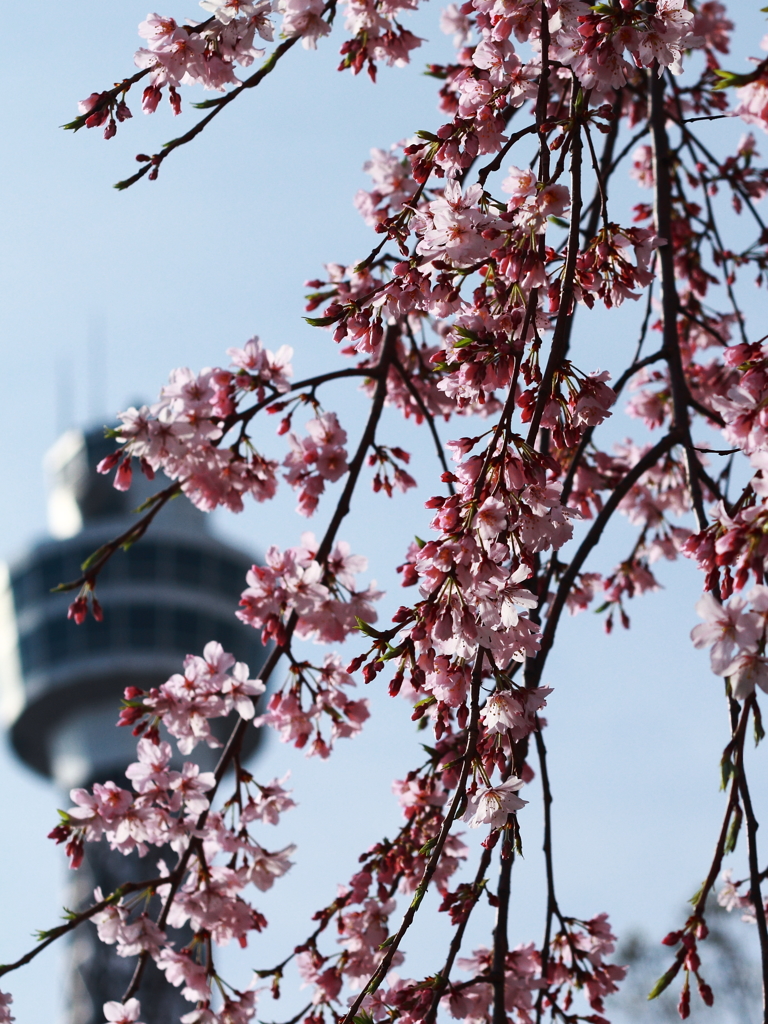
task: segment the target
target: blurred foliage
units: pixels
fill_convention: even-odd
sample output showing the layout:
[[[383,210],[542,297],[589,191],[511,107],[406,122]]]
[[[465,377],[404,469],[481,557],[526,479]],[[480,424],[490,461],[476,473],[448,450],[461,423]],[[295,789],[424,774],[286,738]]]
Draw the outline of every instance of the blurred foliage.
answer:
[[[715,999],[713,1007],[707,1008],[699,997],[692,978],[691,1013],[688,1019],[694,1024],[758,1024],[761,1018],[761,993],[756,930],[754,925],[743,922],[738,912],[727,913],[713,900],[707,906],[707,922],[711,932],[708,939],[699,946],[702,963],[701,975],[714,991]],[[683,978],[682,973],[658,999],[649,1001],[647,996],[656,981],[671,964],[674,954],[672,950],[640,933],[628,935],[618,948],[615,962],[628,965],[629,971],[619,994],[606,1003],[606,1013],[613,1024],[662,1024],[681,1021],[676,1007]]]

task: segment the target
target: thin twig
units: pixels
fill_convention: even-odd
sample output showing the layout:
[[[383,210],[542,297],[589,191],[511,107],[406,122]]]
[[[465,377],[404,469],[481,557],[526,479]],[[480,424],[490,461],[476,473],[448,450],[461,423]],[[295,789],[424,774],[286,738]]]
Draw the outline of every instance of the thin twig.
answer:
[[[416,402],[427,424],[433,439],[436,453],[445,474],[450,494],[456,493],[450,478],[452,474],[446,460],[442,443],[438,434],[434,417],[428,409],[422,397],[399,360],[396,356],[393,360],[393,364],[407,389]]]
[[[45,932],[45,938],[34,948],[14,962],[6,965],[0,965],[0,976],[13,971],[29,963],[51,944],[59,938],[75,929],[82,923],[113,904],[129,893],[151,889],[167,883],[168,878],[155,878],[139,882],[126,882],[108,896],[90,907],[74,916],[65,924],[57,926]]]
[[[750,891],[758,932],[761,955],[763,1005],[763,1016],[764,1024],[768,1024],[768,929],[761,890],[756,834],[759,826],[754,813],[744,763],[743,741],[734,764],[745,817],[750,878]],[[755,703],[754,693],[749,700],[745,702],[745,711]]]
[[[543,413],[551,394],[555,374],[560,367],[567,348],[574,297],[574,283],[577,259],[579,251],[579,226],[582,200],[581,193],[581,174],[582,150],[580,125],[577,119],[580,91],[575,80],[572,85],[571,114],[571,218],[568,237],[567,252],[560,290],[560,303],[547,362],[538,393],[527,436],[527,443],[532,446],[535,441]]]
[[[535,133],[539,130],[539,124],[533,124],[513,134],[505,144],[493,160],[478,171],[478,181],[483,187],[487,179],[490,174],[500,169],[502,162],[514,144],[527,135]]]

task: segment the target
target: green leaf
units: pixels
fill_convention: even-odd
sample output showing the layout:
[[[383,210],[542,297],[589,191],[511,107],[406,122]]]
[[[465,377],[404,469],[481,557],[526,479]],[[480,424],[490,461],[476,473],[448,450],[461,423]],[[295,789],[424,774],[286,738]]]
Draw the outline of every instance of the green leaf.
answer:
[[[670,984],[678,972],[679,966],[675,965],[659,978],[648,995],[648,1001],[657,998]]]
[[[736,847],[737,842],[743,818],[743,813],[740,806],[737,805],[727,834],[724,851],[727,854],[733,853]]]
[[[89,556],[81,565],[81,570],[86,573],[105,553],[107,551],[108,545],[103,545]]]
[[[136,508],[132,510],[133,514],[140,514],[150,508],[160,500],[163,492],[157,492],[157,493],[149,497]]]
[[[765,738],[765,732],[762,721],[762,715],[759,706],[755,700],[753,707],[753,713],[754,717],[753,721],[755,746],[758,746],[761,741]]]
[[[319,317],[315,318],[311,317],[306,317],[302,318],[311,326],[316,327],[324,327],[332,325],[342,319],[343,313],[332,316]]]
[[[430,132],[423,130],[419,130],[414,133],[417,137],[427,141],[439,144],[441,140],[438,136]]]
[[[84,127],[86,119],[89,115],[81,115],[72,121],[61,126],[60,127],[65,130],[70,130],[75,132]]]
[[[743,86],[754,80],[753,74],[741,74],[728,71],[724,69],[715,69],[714,74],[721,80],[712,87],[713,91],[717,91],[736,86]]]
[[[720,764],[721,774],[721,789],[725,789],[734,773],[734,767],[729,755],[725,754]]]
[[[695,906],[700,899],[704,888],[703,882],[702,884],[688,901],[691,904]]]
[[[395,938],[394,933],[385,939],[378,947],[380,951],[385,949],[391,945]]]
[[[377,640],[382,636],[381,632],[361,618],[357,616],[355,616],[357,627],[363,634]]]
[[[353,1018],[353,1024],[374,1024],[373,1018],[367,1010],[363,1010]]]

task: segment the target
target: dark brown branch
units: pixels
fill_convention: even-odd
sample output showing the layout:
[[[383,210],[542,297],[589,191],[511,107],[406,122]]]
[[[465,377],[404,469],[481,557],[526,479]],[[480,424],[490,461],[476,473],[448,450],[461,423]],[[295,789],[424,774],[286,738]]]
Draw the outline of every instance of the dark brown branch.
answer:
[[[142,537],[155,517],[164,506],[181,492],[183,481],[177,481],[152,497],[153,504],[151,509],[137,522],[113,540],[107,543],[94,554],[100,555],[77,580],[67,583],[63,583],[54,588],[54,592],[65,592],[77,589],[87,584],[92,586],[98,575],[112,556],[124,545],[134,543]]]
[[[541,774],[544,817],[544,827],[543,850],[545,857],[547,884],[547,906],[541,956],[541,977],[546,985],[553,919],[556,914],[560,917],[555,891],[552,840],[551,805],[553,800],[549,778],[545,746],[540,728],[536,729],[535,738]],[[541,987],[536,1003],[536,1023],[540,1024],[546,987]]]
[[[589,242],[595,236],[602,207],[607,204],[607,195],[608,181],[615,167],[613,156],[619,130],[621,110],[621,99],[618,95],[613,107],[614,119],[606,136],[599,166],[594,165],[597,178],[596,189],[592,200],[582,215],[589,213],[589,219],[582,235],[584,241]],[[590,150],[592,145],[590,139]]]
[[[444,966],[438,974],[430,1006],[428,1011],[424,1018],[424,1024],[434,1024],[440,1001],[448,986],[455,959],[461,947],[464,934],[472,912],[477,905],[482,891],[482,884],[489,867],[492,855],[492,849],[484,847],[473,884],[474,898],[471,904],[466,910],[461,922],[456,929],[452,938]]]
[[[393,364],[407,389],[417,404],[427,424],[432,436],[437,456],[445,474],[449,477],[452,475],[446,459],[443,447],[437,430],[434,416],[428,409],[422,397],[399,360],[395,356]],[[452,482],[449,478],[447,482],[450,495],[455,493]]]
[[[590,223],[587,228],[586,235],[588,241],[595,235],[595,230],[590,230],[592,227],[592,220],[596,221],[599,208],[599,215],[602,219],[603,227],[607,229],[608,224],[607,203],[607,194],[600,167],[598,164],[597,158],[588,124],[585,124],[585,132],[592,164],[596,179],[597,196],[599,197],[599,205],[594,202],[593,211],[593,215],[590,219]]]
[[[681,305],[679,308],[679,312],[717,340],[723,347],[727,347],[727,342],[720,333],[695,316],[685,307]]]
[[[574,299],[574,282],[577,258],[579,250],[579,227],[581,211],[581,174],[582,150],[580,125],[577,118],[581,101],[581,93],[575,80],[572,85],[571,116],[571,218],[568,237],[567,252],[560,293],[560,303],[549,355],[539,390],[527,437],[527,443],[532,446],[535,441],[543,413],[551,394],[555,374],[560,367],[567,350]]]
[[[239,413],[234,413],[224,421],[223,431],[225,435],[233,427],[238,424],[247,425],[259,411],[295,392],[307,388],[314,389],[325,383],[346,378],[361,377],[377,380],[378,374],[377,366],[365,367],[356,366],[329,372],[299,381],[294,384],[286,391],[273,393],[268,397]]]
[[[487,179],[490,174],[500,169],[502,163],[505,158],[514,144],[527,135],[535,133],[539,130],[539,124],[533,124],[513,134],[505,144],[493,160],[478,171],[478,181],[483,187]]]
[[[733,732],[733,736],[728,748],[735,751],[736,768],[732,779],[725,811],[709,869],[705,880],[692,901],[693,908],[687,926],[703,921],[703,913],[710,894],[720,873],[729,833],[732,815],[738,804],[739,778],[739,762],[743,754],[743,749],[750,708],[750,700],[747,699]],[[662,977],[649,997],[655,997],[668,986],[681,969],[689,949],[683,944],[676,954],[674,963]]]
[[[514,860],[514,851],[508,843],[508,835],[502,832],[501,847],[501,860],[497,893],[498,904],[493,935],[492,981],[494,996],[492,1024],[507,1024],[505,1000],[506,958],[508,950],[508,922],[512,868]]]
[[[128,543],[132,544],[142,538],[152,521],[163,506],[181,492],[184,481],[180,480],[152,496],[152,508],[144,517],[119,536],[94,553],[100,556],[81,577],[69,583],[61,584],[54,588],[54,592],[67,592],[81,587],[87,583],[91,586],[109,559],[122,547]],[[243,412],[232,416],[225,421],[223,429],[225,435],[235,424],[247,424],[257,412],[290,393],[307,387],[315,388],[326,382],[351,377],[362,377],[374,379],[378,376],[377,367],[365,368],[353,367],[318,375],[296,383],[286,392],[276,392]]]
[[[743,742],[735,763],[739,789],[745,818],[750,878],[750,894],[753,904],[759,939],[761,955],[763,1005],[763,1016],[764,1024],[768,1024],[768,929],[761,890],[761,876],[759,868],[756,834],[759,826],[755,816],[745,770]],[[756,703],[754,694],[745,703],[745,712]]]
[[[667,132],[664,97],[665,79],[657,74],[658,68],[648,69],[649,101],[649,119],[651,127],[654,181],[654,214],[656,233],[666,241],[657,249],[661,272],[663,327],[663,347],[670,374],[674,423],[686,444],[691,445],[688,405],[690,396],[685,377],[680,350],[677,323],[679,301],[676,289],[672,229],[671,157]],[[704,509],[696,454],[686,446],[685,455],[689,491],[700,531],[707,527],[707,517]]]

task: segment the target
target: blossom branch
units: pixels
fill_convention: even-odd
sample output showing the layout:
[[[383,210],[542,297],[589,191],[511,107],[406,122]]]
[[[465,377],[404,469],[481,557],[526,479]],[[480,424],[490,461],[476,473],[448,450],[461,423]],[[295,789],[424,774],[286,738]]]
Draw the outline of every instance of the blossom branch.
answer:
[[[350,1007],[340,1024],[351,1024],[366,996],[377,990],[388,973],[390,966],[402,940],[412,923],[439,863],[446,840],[465,795],[467,782],[474,757],[478,737],[480,688],[485,650],[481,647],[476,655],[471,684],[469,718],[466,745],[462,760],[461,771],[454,795],[413,898],[404,916],[398,932],[387,944],[385,956],[372,976]]]
[[[435,418],[428,409],[420,393],[413,383],[399,360],[395,357],[392,362],[401,379],[419,408],[429,428],[434,444],[438,459],[446,476],[450,476],[451,472],[445,457],[445,452],[436,427]],[[454,494],[454,486],[449,478],[448,487],[450,493]]]
[[[368,451],[375,439],[376,429],[385,403],[387,372],[400,328],[391,324],[386,333],[378,365],[378,378],[369,416],[355,455],[349,465],[345,487],[315,557],[320,565],[324,567],[333,545],[339,526],[349,510],[352,496]],[[214,773],[215,782],[208,795],[209,802],[213,800],[223,777],[240,749],[249,721],[242,717],[233,730],[220,757]],[[256,679],[266,684],[282,656],[288,651],[298,620],[298,614],[293,610],[285,627],[285,638],[282,643],[276,644]],[[168,917],[173,900],[193,851],[191,842],[180,855],[172,874],[170,889],[158,919],[158,926],[162,929]],[[134,995],[138,988],[148,957],[144,951],[139,957],[133,977],[123,997],[123,1002]],[[196,828],[199,833],[208,818],[208,809],[200,814]]]
[[[127,545],[131,545],[141,539],[160,510],[173,498],[180,494],[183,481],[176,481],[152,496],[149,500],[152,504],[150,510],[138,521],[117,537],[100,548],[84,563],[85,569],[82,576],[73,581],[60,584],[53,589],[53,593],[70,591],[85,586],[92,587],[98,575],[117,550]]]
[[[167,878],[155,878],[144,881],[124,883],[107,897],[97,902],[78,914],[73,914],[66,924],[60,925],[41,933],[41,940],[38,945],[11,964],[0,965],[0,976],[13,971],[29,963],[35,958],[46,948],[58,939],[72,931],[81,924],[108,907],[113,905],[125,895],[146,890],[153,890],[157,887],[166,883]]]
[[[572,84],[571,114],[571,220],[569,229],[566,260],[560,287],[560,303],[549,355],[528,431],[527,442],[531,446],[535,441],[544,410],[551,393],[555,374],[559,368],[567,350],[574,294],[574,280],[579,247],[579,229],[581,210],[581,181],[582,159],[581,128],[579,117],[584,100],[576,80]]]
[[[492,1024],[506,1024],[507,1019],[505,1004],[506,974],[506,959],[509,945],[508,936],[508,922],[512,868],[514,861],[514,851],[506,833],[502,833],[499,879],[497,890],[498,905],[493,936],[492,980],[494,996]]]
[[[473,894],[472,900],[465,908],[462,919],[455,931],[451,941],[444,966],[437,974],[431,1003],[424,1020],[424,1024],[434,1024],[438,1010],[440,1001],[449,985],[451,974],[456,957],[461,947],[465,931],[472,913],[479,901],[483,888],[483,883],[492,858],[492,848],[487,844],[483,849],[474,880],[472,884]]]
[[[216,116],[230,103],[244,92],[259,85],[264,78],[273,71],[282,57],[301,39],[301,35],[295,35],[280,43],[257,71],[238,86],[223,96],[198,104],[198,108],[213,107],[210,112],[183,135],[164,144],[162,151],[153,155],[135,174],[115,184],[116,189],[125,190],[137,182],[149,172],[151,180],[155,178],[163,161],[177,148],[190,142],[199,135]],[[321,17],[331,12],[331,21],[336,5],[336,0],[328,0],[323,9]]]

